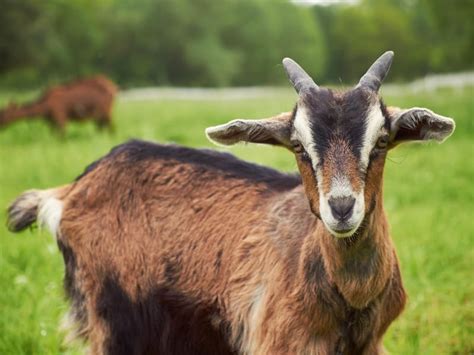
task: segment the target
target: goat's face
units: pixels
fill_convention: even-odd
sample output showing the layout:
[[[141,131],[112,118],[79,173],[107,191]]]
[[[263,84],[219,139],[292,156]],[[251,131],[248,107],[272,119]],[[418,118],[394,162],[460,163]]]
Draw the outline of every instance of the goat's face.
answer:
[[[290,143],[295,155],[312,210],[324,223],[327,229],[334,235],[340,237],[350,236],[357,230],[366,215],[373,210],[382,187],[382,172],[390,135],[390,120],[383,104],[377,94],[363,88],[357,88],[346,93],[336,94],[326,89],[311,90],[301,96],[294,113],[292,129],[290,136]]]
[[[390,66],[393,56],[393,52],[387,52],[376,61],[362,78],[356,88],[343,93],[337,93],[317,86],[298,64],[288,58],[283,61],[287,73],[299,96],[298,102],[293,112],[262,120],[236,120],[224,125],[208,128],[206,132],[211,140],[227,145],[242,141],[282,145],[294,152],[311,209],[316,216],[322,220],[328,230],[336,237],[349,237],[355,233],[363,221],[382,200],[376,197],[381,194],[383,170],[387,151],[399,143],[406,141],[436,140],[440,142],[447,138],[454,130],[454,121],[423,108],[402,109],[385,107],[378,94],[378,90]]]

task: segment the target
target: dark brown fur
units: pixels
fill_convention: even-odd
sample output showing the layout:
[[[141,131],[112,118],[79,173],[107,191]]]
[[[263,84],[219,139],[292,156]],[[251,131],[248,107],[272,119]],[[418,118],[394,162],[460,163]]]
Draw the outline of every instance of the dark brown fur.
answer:
[[[0,112],[0,127],[27,117],[43,117],[55,128],[63,135],[68,120],[79,121],[83,121],[87,119],[91,119],[95,121],[100,128],[107,127],[112,128],[111,113],[113,101],[117,92],[117,88],[114,83],[102,75],[98,75],[93,77],[82,79],[66,84],[53,87],[46,90],[40,98],[32,103],[21,105],[11,104]]]

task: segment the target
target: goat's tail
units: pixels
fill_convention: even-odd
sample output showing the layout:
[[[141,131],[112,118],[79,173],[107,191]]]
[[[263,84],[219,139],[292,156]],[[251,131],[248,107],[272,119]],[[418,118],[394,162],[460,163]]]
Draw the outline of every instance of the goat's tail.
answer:
[[[63,202],[61,198],[64,194],[64,190],[67,186],[43,190],[29,190],[23,193],[10,205],[8,209],[7,226],[10,231],[15,232],[19,232],[30,226],[37,221],[39,225],[47,227],[54,236],[58,233],[59,225],[61,219],[63,207]]]

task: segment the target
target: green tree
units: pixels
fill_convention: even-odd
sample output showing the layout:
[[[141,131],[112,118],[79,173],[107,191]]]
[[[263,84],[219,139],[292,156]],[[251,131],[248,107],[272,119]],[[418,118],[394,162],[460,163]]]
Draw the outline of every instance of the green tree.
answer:
[[[324,71],[326,61],[325,44],[317,22],[313,18],[309,9],[298,7],[286,2],[276,2],[269,6],[267,1],[259,1],[234,3],[233,15],[225,27],[224,36],[226,44],[240,54],[240,70],[233,82],[237,85],[246,85],[282,82],[286,80],[281,67],[281,60],[287,56],[294,58],[312,74],[317,77]]]
[[[419,7],[419,11],[427,14],[431,20],[432,30],[437,35],[432,37],[432,50],[430,53],[430,60],[431,66],[434,71],[453,71],[474,68],[474,26],[473,22],[474,6],[474,1],[470,0],[458,0],[454,3],[440,0],[420,0]]]
[[[71,1],[57,0],[46,1],[33,0],[25,1],[1,0],[0,22],[1,26],[0,37],[0,73],[4,82],[14,81],[20,86],[24,83],[37,85],[45,81],[52,81],[80,75],[94,71],[96,55],[101,44],[101,35],[98,29],[96,15],[99,11],[101,3],[96,1],[88,0],[75,0]]]
[[[345,83],[355,82],[367,70],[367,66],[386,50],[395,50],[397,65],[392,68],[390,77],[396,79],[420,74],[428,70],[424,55],[428,44],[418,42],[414,34],[410,16],[400,7],[392,5],[390,1],[365,2],[359,6],[346,6],[338,8],[336,13],[326,14],[326,19],[331,15],[332,26],[328,33],[328,42],[331,47],[331,66],[330,73],[337,75]]]

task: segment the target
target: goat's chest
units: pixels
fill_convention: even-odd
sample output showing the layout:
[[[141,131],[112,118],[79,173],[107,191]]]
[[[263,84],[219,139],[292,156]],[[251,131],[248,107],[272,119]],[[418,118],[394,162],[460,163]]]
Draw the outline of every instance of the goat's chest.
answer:
[[[358,309],[348,308],[345,312],[345,317],[337,320],[336,340],[333,346],[334,352],[336,354],[352,354],[363,353],[364,349],[371,343],[379,332],[379,323],[378,318],[380,303],[378,303],[369,306],[363,309]]]
[[[327,339],[324,342],[330,353],[339,354],[344,354],[348,353],[353,354],[361,353],[366,346],[379,331],[380,327],[380,316],[381,305],[379,301],[375,301],[365,308],[361,309],[352,308],[343,301],[337,309],[332,308],[317,307],[319,308],[313,319],[313,337]]]
[[[319,339],[324,339],[323,343],[325,348],[332,354],[359,354],[366,353],[368,349],[375,349],[387,327],[402,310],[404,303],[404,292],[393,283],[389,282],[381,294],[369,303],[367,307],[358,309],[351,306],[335,288],[320,289],[318,293],[318,302],[312,317],[312,337]]]

